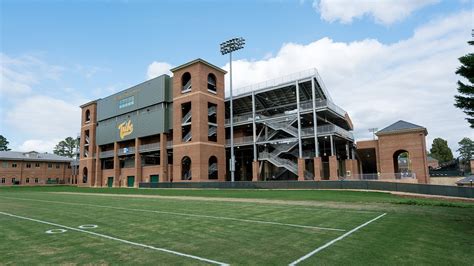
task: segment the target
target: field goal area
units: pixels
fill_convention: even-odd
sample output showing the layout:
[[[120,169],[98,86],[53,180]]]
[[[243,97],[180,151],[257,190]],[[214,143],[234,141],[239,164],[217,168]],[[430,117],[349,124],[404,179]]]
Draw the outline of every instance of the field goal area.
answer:
[[[176,264],[274,264],[283,265],[316,264],[326,256],[325,252],[336,252],[338,248],[344,247],[346,241],[363,241],[363,234],[373,226],[382,226],[378,220],[383,218],[387,213],[327,206],[320,207],[262,203],[258,202],[230,202],[190,199],[171,199],[160,197],[132,197],[128,196],[67,193],[23,192],[5,192],[0,195],[0,238],[7,240],[13,248],[4,253],[6,262],[14,262],[18,264],[39,263],[88,263],[93,264],[128,263],[149,264],[155,263]]]

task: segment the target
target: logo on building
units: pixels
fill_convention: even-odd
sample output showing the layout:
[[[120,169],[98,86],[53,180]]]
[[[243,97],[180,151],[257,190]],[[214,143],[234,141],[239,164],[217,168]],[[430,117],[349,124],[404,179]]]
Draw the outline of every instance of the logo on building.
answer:
[[[129,135],[133,132],[133,125],[130,120],[127,121],[122,123],[118,126],[119,131],[119,135],[121,139],[122,139]]]

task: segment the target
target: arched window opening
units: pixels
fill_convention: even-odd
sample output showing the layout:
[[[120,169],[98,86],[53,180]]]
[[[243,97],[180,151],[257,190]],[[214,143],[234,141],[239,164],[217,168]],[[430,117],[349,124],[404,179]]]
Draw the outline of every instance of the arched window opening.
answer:
[[[182,90],[183,94],[185,92],[191,91],[192,88],[191,83],[191,74],[188,72],[187,72],[183,74],[181,80],[182,78]]]
[[[85,121],[86,123],[90,122],[90,118],[91,120],[90,115],[90,110],[87,109],[85,113]]]
[[[408,151],[404,150],[399,150],[394,153],[393,158],[394,169],[396,178],[399,178],[412,177],[411,161],[410,156]]]
[[[209,75],[208,73],[208,91],[216,93],[216,78],[214,74],[210,73]]]
[[[208,178],[211,179],[218,179],[218,172],[217,159],[215,156],[211,156],[209,159],[208,172]]]
[[[87,183],[88,179],[88,172],[87,167],[84,167],[83,170],[83,183]]]
[[[190,180],[192,179],[191,166],[191,159],[187,156],[186,156],[182,158],[181,165],[181,170],[182,174],[181,179],[184,180]]]

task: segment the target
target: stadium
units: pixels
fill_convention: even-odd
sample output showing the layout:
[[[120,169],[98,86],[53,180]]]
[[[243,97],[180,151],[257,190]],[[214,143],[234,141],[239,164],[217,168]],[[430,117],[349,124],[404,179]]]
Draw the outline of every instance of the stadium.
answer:
[[[401,120],[378,132],[379,140],[356,143],[352,131],[354,127],[348,113],[335,104],[317,71],[311,69],[235,90],[233,101],[233,138],[230,131],[230,100],[224,95],[224,79],[225,71],[200,58],[171,69],[173,76],[163,75],[104,98],[81,105],[82,111],[79,172],[77,184],[83,186],[138,187],[140,183],[230,181],[231,138],[235,148],[235,181],[299,180],[378,179],[428,183],[425,136],[427,129]],[[404,161],[398,157],[402,154],[406,154]]]

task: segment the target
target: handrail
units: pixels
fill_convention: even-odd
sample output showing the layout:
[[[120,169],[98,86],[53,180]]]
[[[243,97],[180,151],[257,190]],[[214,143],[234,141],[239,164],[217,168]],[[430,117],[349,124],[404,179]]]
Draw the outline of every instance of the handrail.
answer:
[[[160,142],[158,142],[154,143],[144,144],[139,146],[139,150],[140,152],[145,151],[155,150],[159,150],[161,149],[160,144]]]

